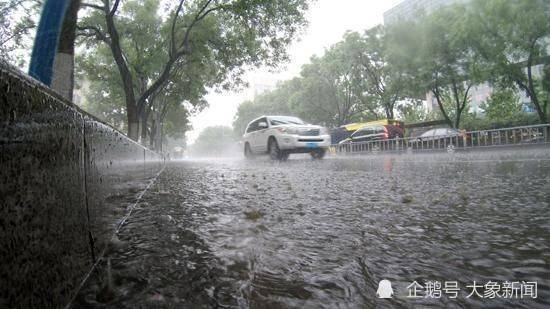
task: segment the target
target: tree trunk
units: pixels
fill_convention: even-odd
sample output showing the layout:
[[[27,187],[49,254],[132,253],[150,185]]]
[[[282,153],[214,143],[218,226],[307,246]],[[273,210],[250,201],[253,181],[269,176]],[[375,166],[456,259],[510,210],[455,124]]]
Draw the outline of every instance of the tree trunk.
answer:
[[[390,106],[386,106],[386,118],[389,119],[393,119],[394,115],[393,112],[393,108]]]
[[[153,144],[152,146],[155,151],[160,152],[162,151],[162,138],[163,122],[164,122],[161,108],[157,109],[159,110],[155,110],[153,117],[156,124],[155,127],[155,131],[151,133],[151,137],[153,140]]]
[[[148,113],[144,111],[141,112],[140,118],[141,138],[141,144],[145,146],[148,134],[148,123],[147,125],[148,119]]]
[[[123,85],[123,89],[125,94],[125,100],[127,112],[128,124],[128,136],[135,141],[137,141],[139,137],[139,120],[140,122],[133,86],[133,78],[125,61],[120,43],[120,38],[113,19],[113,15],[109,12],[109,8],[107,6],[104,13],[107,29],[110,39],[109,46],[118,69],[120,73]]]
[[[459,100],[458,102],[458,95],[456,92],[456,99],[457,101],[455,103],[456,108],[456,112],[454,122],[454,128],[458,129],[459,127],[461,115],[463,110],[460,105],[461,104]]]
[[[62,25],[56,54],[53,65],[52,80],[51,87],[65,98],[72,101],[74,84],[74,45],[76,33],[75,32],[78,13],[80,6],[80,0],[71,0],[68,5]]]
[[[154,116],[151,123],[151,127],[149,139],[149,148],[154,149],[155,149],[155,140],[158,124],[156,121],[156,117]]]
[[[162,152],[163,150],[163,122],[161,122],[160,124],[159,122],[159,127],[157,131],[157,137],[158,143],[156,146],[156,151],[158,152]]]
[[[456,115],[455,119],[455,123],[454,128],[458,129],[459,127],[461,115],[461,111],[458,111],[458,109]]]
[[[538,96],[537,96],[533,81],[532,74],[532,67],[531,69],[532,61],[530,56],[528,63],[527,62],[528,67],[527,68],[528,86],[529,90],[528,90],[530,98],[536,110],[540,120],[541,124],[546,124],[547,120],[546,110],[540,106],[540,102],[538,100]]]
[[[127,110],[128,132],[128,136],[135,141],[137,141],[139,134],[139,123],[137,114],[137,110],[135,105],[128,105],[127,103]]]
[[[439,93],[437,89],[432,89],[432,92],[436,98],[437,103],[440,110],[444,118],[447,123],[451,128],[453,127],[453,123],[446,112],[440,97]]]
[[[534,95],[531,98],[531,99],[539,117],[540,123],[543,124],[547,123],[548,120],[547,117],[546,111],[541,107],[537,97],[538,96]]]
[[[458,87],[454,79],[452,79],[451,85],[453,97],[455,105],[455,113],[454,128],[458,129],[459,127],[460,119],[462,111],[461,107],[461,103],[459,98]]]

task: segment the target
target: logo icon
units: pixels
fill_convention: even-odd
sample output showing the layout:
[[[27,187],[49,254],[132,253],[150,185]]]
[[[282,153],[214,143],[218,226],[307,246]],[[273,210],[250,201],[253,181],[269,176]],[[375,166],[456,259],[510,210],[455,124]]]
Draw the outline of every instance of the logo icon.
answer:
[[[390,298],[394,295],[390,280],[388,280],[384,279],[379,282],[378,288],[376,293],[379,298]]]

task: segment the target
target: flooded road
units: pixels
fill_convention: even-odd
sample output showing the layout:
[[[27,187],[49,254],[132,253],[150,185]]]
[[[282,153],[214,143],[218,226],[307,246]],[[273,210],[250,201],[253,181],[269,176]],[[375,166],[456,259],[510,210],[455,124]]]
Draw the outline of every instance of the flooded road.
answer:
[[[169,163],[154,185],[145,194],[111,246],[109,253],[114,296],[102,301],[101,287],[106,279],[89,280],[78,306],[124,308],[154,307],[165,308],[200,308],[223,307],[261,308],[355,308],[433,306],[458,307],[481,306],[548,307],[550,303],[550,156],[548,149],[525,151],[466,154],[385,155],[348,157],[330,157],[321,161],[313,161],[304,156],[280,163],[261,158],[251,161],[242,159],[181,161]],[[537,282],[537,298],[531,295],[504,298],[504,284],[513,281]],[[456,299],[444,289],[437,297],[426,297],[426,285],[436,281],[442,284],[456,282],[458,290]],[[475,294],[469,298],[474,282],[480,286],[494,281],[502,289],[493,299]],[[376,298],[379,282],[384,279],[391,281],[393,299]],[[421,285],[416,298],[410,297],[413,282]],[[486,288],[476,290],[483,296]]]

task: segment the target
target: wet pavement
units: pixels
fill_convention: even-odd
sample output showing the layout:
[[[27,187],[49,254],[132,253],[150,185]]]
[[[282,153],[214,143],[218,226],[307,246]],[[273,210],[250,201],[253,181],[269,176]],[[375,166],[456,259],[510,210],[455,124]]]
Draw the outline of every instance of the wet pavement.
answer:
[[[429,306],[457,308],[475,306],[542,308],[550,305],[550,150],[538,149],[460,154],[375,155],[347,157],[329,157],[321,161],[314,161],[305,156],[297,156],[282,164],[264,158],[248,161],[243,159],[189,160],[168,163],[154,184],[144,195],[106,254],[112,267],[103,266],[84,288],[74,307],[143,308],[201,308],[224,307],[259,308],[357,308]],[[537,299],[531,296],[504,298],[504,289],[493,299],[470,295],[474,281],[480,286],[493,281],[501,287],[507,282],[537,282]],[[459,291],[456,299],[444,290],[439,297],[424,297],[426,283],[435,281],[457,283]],[[393,288],[393,298],[381,299],[375,296],[381,279],[389,280]],[[423,286],[416,299],[411,298],[407,287],[415,281]],[[484,297],[485,288],[477,290]]]

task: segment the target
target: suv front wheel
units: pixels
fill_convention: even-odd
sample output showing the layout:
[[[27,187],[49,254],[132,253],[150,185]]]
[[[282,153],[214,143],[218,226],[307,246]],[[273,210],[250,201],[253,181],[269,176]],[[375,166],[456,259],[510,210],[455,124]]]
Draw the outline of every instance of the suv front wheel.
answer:
[[[322,149],[317,149],[311,152],[310,154],[313,159],[323,159],[326,153],[326,149],[324,149],[320,148]]]
[[[250,144],[247,142],[245,145],[244,150],[244,154],[245,158],[250,159],[254,158],[253,157],[253,154],[250,147]]]
[[[284,155],[282,151],[281,151],[275,138],[271,137],[268,142],[268,149],[269,155],[272,160],[279,160],[283,159]]]

